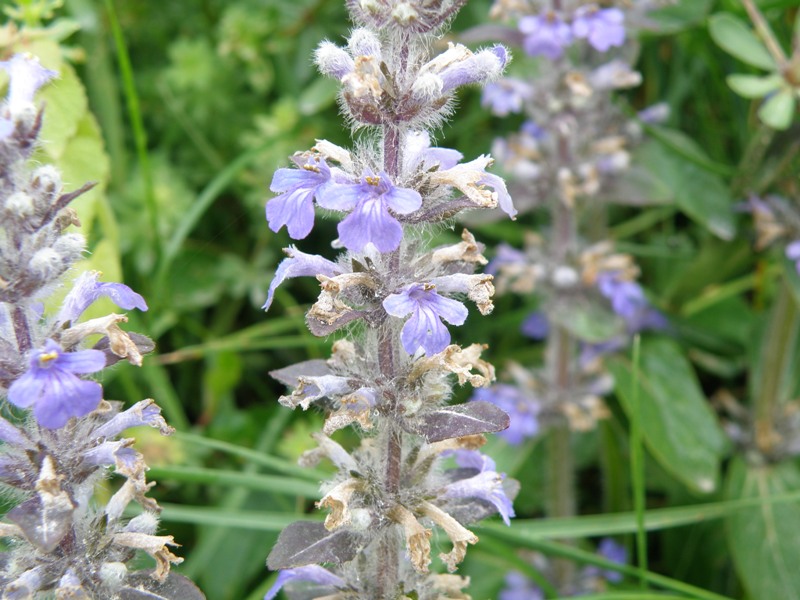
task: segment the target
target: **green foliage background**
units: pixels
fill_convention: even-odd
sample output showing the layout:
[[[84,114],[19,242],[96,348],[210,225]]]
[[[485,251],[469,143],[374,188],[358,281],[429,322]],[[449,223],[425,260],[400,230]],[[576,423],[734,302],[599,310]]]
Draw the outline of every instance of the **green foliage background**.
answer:
[[[322,474],[294,466],[322,419],[315,412],[293,414],[275,402],[283,390],[266,373],[299,360],[326,356],[332,340],[312,337],[303,324],[304,308],[316,297],[316,281],[295,280],[279,289],[273,309],[265,316],[259,308],[288,237],[268,230],[263,210],[273,172],[320,137],[347,146],[349,137],[336,105],[336,85],[316,74],[310,56],[321,39],[340,41],[349,28],[342,0],[196,0],[180,2],[66,0],[54,18],[16,32],[7,25],[0,40],[4,52],[29,50],[62,76],[42,93],[46,114],[41,160],[58,163],[74,188],[90,179],[101,183],[78,207],[93,251],[85,266],[103,270],[108,280],[124,281],[147,298],[150,312],[130,315],[132,329],[156,338],[159,347],[140,370],[120,364],[104,382],[108,398],[155,398],[179,433],[167,441],[144,431],[137,435],[159,486],[153,491],[164,507],[163,526],[183,544],[181,572],[194,579],[211,600],[259,599],[274,579],[263,563],[280,529],[302,515],[311,518]],[[544,451],[536,441],[515,449],[493,439],[488,450],[503,470],[524,484],[516,505],[519,519],[507,529],[495,521],[478,528],[482,542],[471,551],[462,571],[472,577],[472,598],[496,598],[508,569],[538,574],[524,558],[531,551],[600,564],[589,538],[617,534],[631,546],[637,527],[647,528],[648,570],[627,567],[625,583],[601,598],[799,599],[800,477],[795,460],[756,466],[728,443],[708,398],[723,388],[739,398],[757,398],[769,381],[782,381],[775,402],[797,399],[798,275],[778,249],[756,254],[749,218],[733,209],[747,194],[774,191],[798,200],[798,124],[778,134],[758,122],[758,103],[734,95],[724,80],[731,73],[758,72],[713,44],[706,19],[721,12],[747,19],[738,0],[683,0],[659,14],[657,30],[642,38],[639,63],[645,83],[619,102],[632,111],[665,100],[673,115],[664,128],[653,129],[635,159],[653,173],[652,206],[612,209],[608,232],[619,248],[638,258],[651,299],[674,323],[671,335],[642,341],[640,356],[620,355],[609,364],[618,384],[618,396],[608,400],[613,416],[596,431],[577,439],[580,517],[558,522],[541,518]],[[472,317],[454,339],[489,342],[493,364],[538,362],[542,350],[516,333],[535,300],[503,297],[489,318]],[[478,91],[463,93],[455,119],[441,131],[438,144],[458,148],[470,159],[489,150],[493,137],[520,124],[490,117],[481,107]],[[525,228],[541,225],[530,216],[520,222],[470,225],[477,237],[491,247],[502,240],[519,245]],[[796,0],[759,1],[781,40],[791,39]],[[471,0],[452,26],[455,33],[487,20],[489,1]],[[320,221],[303,250],[326,252],[335,223]],[[643,459],[644,480],[631,480],[629,461]],[[640,429],[643,448],[629,442],[631,425]],[[647,510],[634,510],[633,492],[645,497]],[[437,233],[443,239],[455,239],[455,228]],[[19,2],[32,10],[48,2]]]

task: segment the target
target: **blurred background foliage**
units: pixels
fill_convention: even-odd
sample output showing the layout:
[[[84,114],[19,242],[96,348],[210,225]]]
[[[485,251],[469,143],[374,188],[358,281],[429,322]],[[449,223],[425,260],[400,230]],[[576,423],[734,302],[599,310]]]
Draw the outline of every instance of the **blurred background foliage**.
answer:
[[[73,188],[90,179],[102,184],[81,200],[80,214],[93,251],[86,263],[145,295],[151,311],[131,315],[131,327],[156,339],[159,347],[140,370],[120,364],[105,383],[108,397],[133,401],[154,396],[179,434],[166,440],[145,431],[137,435],[159,484],[153,492],[164,507],[164,526],[183,544],[181,572],[194,579],[211,600],[260,599],[272,580],[263,563],[281,527],[312,510],[320,475],[295,466],[296,457],[313,443],[308,434],[320,428],[320,414],[290,412],[275,401],[284,390],[267,372],[307,358],[326,356],[333,339],[315,339],[306,329],[302,314],[319,289],[313,278],[297,279],[279,289],[268,316],[259,310],[288,236],[268,230],[263,212],[273,171],[287,164],[287,157],[323,138],[342,145],[351,143],[336,104],[336,85],[317,74],[310,57],[321,39],[341,41],[349,26],[342,0],[194,0],[181,2],[70,0],[25,0],[0,33],[3,54],[28,49],[62,76],[41,95],[47,107],[41,160],[56,161]],[[797,273],[777,249],[756,254],[750,216],[734,209],[750,193],[776,192],[798,199],[798,124],[776,134],[758,122],[757,104],[731,93],[724,76],[749,69],[713,43],[706,24],[710,14],[725,12],[747,19],[739,0],[682,0],[658,14],[655,28],[642,36],[639,63],[644,83],[619,101],[630,112],[665,100],[672,110],[669,120],[634,157],[653,173],[665,198],[651,206],[612,208],[607,231],[620,249],[637,257],[650,298],[674,323],[669,342],[643,343],[642,376],[646,381],[648,360],[664,366],[676,387],[651,382],[662,404],[676,394],[693,394],[704,404],[722,389],[743,398],[755,378],[747,373],[773,369],[758,358],[769,344],[774,302],[784,276],[795,299],[800,289]],[[795,595],[757,595],[751,581],[744,590],[730,557],[747,561],[747,545],[762,529],[726,542],[726,534],[751,513],[726,501],[742,501],[762,484],[778,494],[798,492],[796,464],[781,464],[781,475],[758,482],[724,439],[711,445],[712,492],[692,484],[691,472],[658,456],[659,438],[671,430],[643,423],[650,451],[645,459],[651,583],[688,598],[800,598],[800,583],[786,583]],[[533,570],[518,550],[592,560],[590,537],[634,533],[628,462],[629,398],[609,399],[612,417],[595,432],[578,438],[580,514],[622,513],[614,517],[580,517],[560,524],[534,519],[542,513],[541,476],[544,453],[535,441],[515,449],[493,439],[487,453],[524,485],[515,506],[521,522],[507,530],[488,524],[462,570],[472,576],[474,599],[496,598],[507,569]],[[473,317],[453,338],[490,343],[490,357],[500,371],[509,358],[524,363],[538,362],[542,349],[517,333],[536,300],[500,297],[490,318]],[[469,159],[489,151],[493,138],[520,125],[512,119],[498,120],[481,108],[478,90],[462,93],[455,119],[440,132],[437,145],[457,148]],[[525,228],[540,225],[535,215],[517,223],[469,223],[489,249],[503,240],[520,246]],[[781,40],[790,40],[797,0],[761,0],[759,4]],[[488,20],[489,0],[471,0],[453,24],[454,34]],[[303,251],[329,254],[335,223],[326,221],[303,244]],[[611,366],[621,387],[630,390],[635,373],[627,356]],[[686,450],[690,462],[720,427],[713,421]],[[797,503],[779,505],[781,527],[800,527]],[[456,226],[431,235],[456,240]],[[754,563],[759,582],[775,575]],[[576,546],[560,546],[549,539],[581,539]],[[789,372],[790,387],[797,392],[797,373]],[[674,418],[670,427],[693,426]]]

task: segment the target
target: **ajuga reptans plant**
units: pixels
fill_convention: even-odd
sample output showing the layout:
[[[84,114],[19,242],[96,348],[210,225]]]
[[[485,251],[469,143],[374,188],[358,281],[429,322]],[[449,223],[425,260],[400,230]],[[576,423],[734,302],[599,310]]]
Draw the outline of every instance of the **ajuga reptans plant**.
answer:
[[[474,399],[496,404],[511,414],[511,427],[501,434],[513,445],[535,436],[547,436],[546,510],[549,517],[572,517],[576,511],[572,433],[593,430],[609,413],[602,397],[613,389],[613,379],[603,363],[603,357],[626,348],[632,336],[644,330],[665,328],[667,319],[651,306],[637,280],[640,270],[630,255],[615,251],[605,226],[605,203],[642,204],[649,201],[644,189],[635,188],[626,177],[631,173],[646,178],[632,161],[632,149],[642,138],[642,121],[651,123],[667,116],[665,106],[655,106],[630,120],[620,108],[616,92],[638,86],[642,76],[632,68],[637,49],[630,37],[631,24],[640,20],[648,2],[594,2],[583,0],[545,0],[521,3],[514,0],[496,0],[492,15],[508,22],[508,27],[479,27],[466,35],[491,38],[518,45],[529,58],[517,76],[501,79],[484,88],[483,105],[500,118],[517,112],[525,117],[519,130],[495,141],[493,152],[506,174],[520,212],[539,210],[546,213],[548,225],[537,232],[528,232],[524,251],[502,243],[487,270],[495,274],[498,293],[512,292],[536,295],[539,308],[522,323],[522,334],[545,342],[544,366],[509,364],[507,382],[475,391]],[[603,578],[586,578],[567,561],[555,560],[543,570],[561,596],[602,591]]]
[[[57,75],[32,56],[17,54],[0,65],[9,74],[9,93],[0,108],[0,366],[0,392],[5,400],[0,424],[0,480],[6,501],[15,505],[0,522],[0,532],[8,549],[0,555],[0,587],[3,599],[16,600],[39,598],[108,599],[145,597],[143,590],[172,589],[169,593],[148,598],[201,598],[189,582],[170,573],[170,564],[182,561],[167,548],[175,545],[172,536],[156,536],[159,506],[145,495],[152,485],[146,481],[144,457],[131,446],[135,440],[118,436],[131,426],[149,425],[168,435],[171,431],[152,400],[143,400],[123,412],[120,402],[104,401],[102,384],[90,378],[123,359],[140,366],[143,355],[154,347],[148,338],[119,328],[128,318],[120,313],[85,320],[82,315],[98,298],[107,297],[123,310],[148,310],[144,299],[124,284],[100,282],[97,271],[78,274],[57,310],[45,312],[43,301],[56,290],[85,251],[86,239],[74,229],[81,224],[70,203],[92,185],[64,193],[58,170],[48,165],[30,167],[44,113],[33,105],[35,91]],[[94,489],[112,471],[125,479],[103,506],[94,499]],[[127,564],[141,550],[153,556],[157,566],[151,573],[129,573]],[[127,521],[122,513],[133,500],[143,507],[141,514]]]
[[[267,562],[270,568],[282,570],[267,598],[273,598],[284,585],[293,597],[367,600],[413,598],[422,600],[466,598],[466,579],[454,574],[469,545],[479,541],[466,525],[497,512],[508,523],[516,484],[497,472],[494,462],[478,450],[485,441],[483,434],[508,427],[508,415],[488,402],[446,406],[454,383],[487,386],[494,378],[494,368],[480,357],[485,347],[477,343],[462,347],[452,344],[448,326],[463,325],[469,313],[461,298],[472,300],[483,315],[492,311],[493,276],[475,272],[486,263],[481,246],[466,229],[458,243],[430,248],[428,236],[464,210],[499,208],[513,218],[515,211],[502,179],[486,171],[493,159],[485,155],[466,162],[458,151],[432,146],[429,130],[442,124],[451,109],[453,93],[461,86],[495,80],[509,60],[507,49],[499,45],[474,52],[457,43],[431,57],[438,35],[464,2],[376,0],[347,3],[355,26],[344,49],[326,40],[314,55],[320,72],[341,82],[341,107],[350,124],[364,133],[352,151],[324,141],[292,157],[295,167],[278,169],[270,187],[277,195],[266,206],[267,221],[275,232],[285,225],[291,238],[304,239],[314,227],[315,205],[342,216],[334,248],[343,250],[335,261],[290,247],[271,284],[265,310],[271,305],[275,288],[288,278],[311,275],[321,283],[320,297],[307,313],[307,324],[314,335],[325,336],[342,329],[346,333],[334,343],[331,359],[306,361],[272,373],[293,390],[279,400],[286,406],[308,408],[313,403],[327,412],[323,431],[314,435],[318,446],[304,455],[301,462],[310,465],[327,458],[338,468],[338,475],[324,485],[318,507],[329,511],[324,523],[298,521],[283,531]],[[352,425],[364,433],[360,446],[349,451],[330,437],[336,430]],[[439,575],[431,564],[433,544],[446,547],[439,557],[449,573]]]

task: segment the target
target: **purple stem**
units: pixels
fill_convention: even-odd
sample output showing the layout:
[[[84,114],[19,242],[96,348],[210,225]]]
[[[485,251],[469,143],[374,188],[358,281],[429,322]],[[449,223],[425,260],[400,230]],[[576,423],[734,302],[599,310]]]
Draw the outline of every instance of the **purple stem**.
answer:
[[[23,355],[27,354],[32,348],[32,342],[27,317],[22,306],[15,306],[13,312],[12,318],[14,330],[17,342],[17,346],[20,354]]]

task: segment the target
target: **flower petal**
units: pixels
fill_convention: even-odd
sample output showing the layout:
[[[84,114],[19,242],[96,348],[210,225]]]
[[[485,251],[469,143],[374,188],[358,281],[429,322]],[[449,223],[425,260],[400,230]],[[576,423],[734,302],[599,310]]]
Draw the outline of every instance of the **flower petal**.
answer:
[[[89,306],[101,297],[107,297],[119,307],[128,310],[136,309],[147,311],[148,307],[143,297],[124,284],[98,281],[100,275],[99,271],[86,271],[75,280],[72,288],[63,301],[57,319],[59,323],[66,323],[75,322]]]
[[[82,380],[67,371],[51,370],[44,392],[35,404],[33,411],[37,422],[45,428],[56,429],[64,426],[70,417],[79,417],[87,414],[95,409],[102,399],[102,387],[97,382]]]
[[[322,585],[339,586],[344,587],[345,583],[342,579],[321,566],[315,565],[309,565],[290,569],[282,570],[273,586],[265,595],[264,600],[273,600],[284,585],[292,581],[306,581]]]
[[[315,214],[313,204],[313,199],[316,189],[301,188],[282,194],[269,200],[266,205],[266,216],[269,227],[273,232],[278,232],[285,224],[290,237],[294,239],[302,239],[308,236],[313,227]]]
[[[362,200],[353,212],[344,219],[338,226],[338,230],[341,241],[348,250],[360,253],[368,243],[373,243],[380,252],[385,253],[395,250],[399,247],[403,234],[402,226],[389,212],[379,196]]]
[[[262,307],[264,311],[268,310],[272,303],[275,291],[280,284],[286,279],[302,276],[315,276],[320,274],[332,277],[342,273],[341,269],[334,263],[320,256],[303,253],[294,247],[290,247],[284,250],[288,257],[281,262],[270,285],[267,300]]]
[[[350,210],[354,208],[365,193],[362,183],[352,184],[333,183],[320,191],[317,196],[317,202],[321,207],[333,210],[344,211]]]

